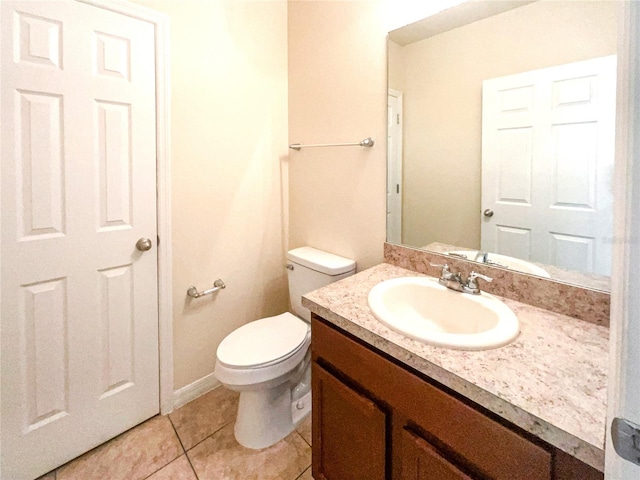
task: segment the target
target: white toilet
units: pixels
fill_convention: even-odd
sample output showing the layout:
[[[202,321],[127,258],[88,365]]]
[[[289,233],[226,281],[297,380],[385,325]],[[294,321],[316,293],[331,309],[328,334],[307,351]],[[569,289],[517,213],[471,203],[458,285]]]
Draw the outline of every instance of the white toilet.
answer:
[[[224,386],[240,393],[238,412],[234,429],[236,440],[243,446],[254,449],[265,448],[274,444],[289,434],[298,422],[304,418],[311,409],[310,356],[311,331],[310,326],[310,312],[300,304],[302,295],[351,275],[355,272],[356,265],[354,261],[309,247],[302,247],[287,252],[289,289],[293,314],[287,312],[279,315],[254,321],[240,327],[225,337],[218,347],[215,375]]]

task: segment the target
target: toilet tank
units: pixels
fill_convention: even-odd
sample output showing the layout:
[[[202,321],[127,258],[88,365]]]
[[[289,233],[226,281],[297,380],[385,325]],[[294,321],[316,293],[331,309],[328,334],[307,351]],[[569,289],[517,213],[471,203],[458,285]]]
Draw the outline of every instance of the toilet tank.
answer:
[[[301,301],[302,295],[347,277],[355,273],[356,267],[355,261],[310,247],[302,247],[291,250],[287,253],[288,284],[293,313],[310,323],[310,311],[302,306]]]

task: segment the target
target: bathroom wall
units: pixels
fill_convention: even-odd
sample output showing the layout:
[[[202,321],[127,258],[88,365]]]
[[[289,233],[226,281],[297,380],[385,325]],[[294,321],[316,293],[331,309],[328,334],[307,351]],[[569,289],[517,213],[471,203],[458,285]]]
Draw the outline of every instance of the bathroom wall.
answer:
[[[379,1],[328,2],[324,1],[290,1],[288,26],[289,64],[289,143],[315,143],[358,142],[366,137],[375,137],[376,143],[373,148],[348,147],[312,148],[289,152],[288,159],[290,186],[290,247],[309,245],[356,260],[360,271],[382,261],[385,235],[386,141],[386,29]]]
[[[290,247],[309,245],[355,259],[360,271],[383,261],[383,243],[386,237],[386,90],[387,32],[464,2],[466,0],[365,0],[331,1],[289,0],[288,14],[289,82],[289,143],[316,143],[357,142],[368,136],[375,137],[376,145],[370,149],[354,147],[304,149],[299,152],[290,151],[288,156],[290,205],[289,232]]]
[[[182,1],[136,0],[141,4],[166,14],[170,17],[172,173],[172,200],[174,339],[174,389],[178,389],[212,373],[218,344],[230,331],[254,319],[280,313],[289,307],[284,265],[285,239],[283,218],[285,209],[281,173],[281,159],[287,152],[287,1]],[[200,289],[209,288],[218,276],[225,281],[227,288],[214,296],[187,301],[186,290],[192,284]]]
[[[482,80],[616,53],[616,25],[618,2],[600,1],[544,1],[534,3],[504,13],[401,48],[394,45],[389,48],[390,60],[395,65],[404,61],[404,76],[397,72],[391,77],[389,86],[404,92],[404,143],[403,243],[419,247],[435,241],[472,248],[480,248],[480,224],[477,220],[480,210],[481,132],[481,102]],[[436,204],[439,208],[425,208]]]
[[[293,205],[292,247],[308,244],[357,259],[361,269],[381,261],[385,227],[384,210],[385,154],[384,140],[385,40],[387,28],[381,28],[379,2],[311,2],[291,8],[301,16],[291,44],[301,41],[300,48],[293,48],[292,72],[288,72],[287,1],[132,0],[170,17],[172,174],[174,391],[200,380],[211,380],[218,343],[233,329],[256,318],[280,313],[288,308],[288,292],[284,265],[289,236],[289,184],[288,114],[292,113],[307,141],[317,141],[316,133],[326,134],[328,141],[376,136],[379,144],[363,158],[359,149],[350,150],[351,160],[329,155],[329,165],[313,157],[297,164]],[[207,289],[218,276],[226,282],[227,288],[213,297],[190,301],[185,294],[190,285]],[[301,73],[291,103],[297,107],[288,113],[288,73]],[[335,111],[320,120],[310,108],[324,105],[329,98]],[[398,9],[397,26],[413,20],[412,14]],[[365,83],[374,82],[360,93],[358,77],[372,67]],[[326,174],[335,188],[327,190],[315,173]],[[343,51],[340,41],[353,43],[354,53]],[[308,54],[326,43],[322,56]],[[416,16],[435,8],[418,7]],[[351,79],[341,76],[346,62]],[[310,37],[303,41],[304,27],[309,29]],[[446,0],[440,8],[461,0]],[[364,54],[360,60],[353,53]]]

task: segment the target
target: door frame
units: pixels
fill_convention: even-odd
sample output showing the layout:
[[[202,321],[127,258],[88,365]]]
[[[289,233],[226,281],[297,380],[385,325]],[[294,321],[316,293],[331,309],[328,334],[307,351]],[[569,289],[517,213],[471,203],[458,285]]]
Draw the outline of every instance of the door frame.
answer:
[[[156,121],[156,153],[157,217],[158,286],[158,296],[159,384],[159,408],[162,415],[172,411],[174,403],[173,378],[172,264],[171,233],[171,187],[170,98],[169,17],[157,11],[123,0],[74,0],[153,24],[155,33]]]
[[[157,204],[156,217],[158,238],[162,241],[157,241],[158,299],[159,410],[162,415],[171,412],[174,404],[173,381],[173,347],[172,290],[171,207],[171,177],[170,107],[169,20],[168,16],[147,8],[121,0],[73,0],[147,22],[153,24],[155,33],[156,121],[156,174]],[[0,315],[0,331],[3,320]],[[3,107],[0,99],[0,109]],[[0,479],[2,474],[0,466]]]
[[[615,417],[625,418],[636,424],[640,423],[640,372],[637,367],[640,355],[640,294],[636,286],[639,278],[640,246],[639,236],[640,232],[640,97],[640,6],[635,2],[622,2],[619,19],[616,142],[614,197],[614,226],[611,303],[610,351],[608,383],[605,459],[605,478],[624,480],[637,479],[640,467],[620,458],[614,450],[611,437],[611,423]]]
[[[389,152],[387,152],[387,192],[390,187],[389,182],[390,177],[389,172],[394,171],[398,172],[398,183],[400,186],[400,209],[398,222],[399,224],[399,232],[397,232],[402,240],[403,222],[403,217],[402,213],[403,209],[403,150],[403,123],[400,124],[400,133],[395,143],[398,154],[396,158],[397,164],[393,170],[389,159]],[[397,103],[399,119],[403,122],[403,92],[394,89],[388,88],[387,99],[387,103],[389,103],[389,98],[395,98]],[[387,242],[396,243],[395,241],[391,241],[389,237],[389,216],[387,213],[386,218],[387,225],[386,238]],[[390,206],[386,205],[387,212]],[[390,119],[387,118],[388,124]],[[388,131],[386,136],[389,136]],[[388,203],[388,194],[387,201]]]

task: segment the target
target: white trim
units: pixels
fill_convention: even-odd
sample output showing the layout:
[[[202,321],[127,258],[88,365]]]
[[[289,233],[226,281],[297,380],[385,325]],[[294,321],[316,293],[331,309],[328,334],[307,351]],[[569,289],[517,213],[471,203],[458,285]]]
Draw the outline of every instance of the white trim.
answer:
[[[173,407],[177,409],[193,400],[210,391],[221,386],[221,384],[217,379],[213,373],[211,373],[188,385],[177,390],[173,394]]]
[[[160,400],[160,414],[167,414],[173,410],[173,390],[174,386],[173,367],[173,324],[172,267],[171,166],[170,107],[171,103],[170,76],[170,58],[169,21],[167,16],[161,16],[162,20],[156,23],[156,78],[157,148],[158,170],[157,175],[158,201],[158,234],[161,241],[158,246],[158,262],[159,334]]]
[[[0,426],[2,423],[1,418],[2,406],[1,402],[2,396],[2,390],[1,386],[3,382],[0,380]],[[0,127],[2,123],[1,119],[2,115],[2,96],[0,93]],[[0,135],[0,161],[5,161],[1,154],[2,150],[2,135]],[[3,462],[0,460],[0,479],[4,478],[3,477],[2,472],[2,466]],[[2,182],[2,178],[0,174],[0,199],[2,198],[1,189]],[[2,316],[0,312],[0,339],[1,337]],[[0,220],[0,225],[2,225],[2,208],[0,208]],[[0,454],[2,451],[2,440],[1,442],[2,435],[0,435]],[[2,240],[1,242],[2,235],[0,235],[0,253],[2,250]],[[2,35],[0,35],[0,52],[2,48]],[[2,92],[2,88],[1,81],[2,75],[0,75],[0,92]],[[0,24],[2,23],[2,19],[1,8],[0,11]],[[0,272],[1,270],[2,263],[1,261],[2,257],[0,254]],[[0,292],[2,291],[1,282],[0,283]],[[3,205],[0,202],[0,207]]]
[[[156,143],[157,165],[157,230],[160,241],[158,245],[158,310],[159,342],[159,372],[160,376],[159,395],[159,409],[161,414],[170,413],[174,408],[173,374],[172,264],[171,217],[171,180],[170,105],[169,19],[166,15],[138,5],[121,0],[75,0],[154,24],[155,31],[156,83]]]
[[[615,199],[612,287],[610,347],[605,457],[605,475],[607,479],[624,480],[638,479],[640,468],[618,456],[613,449],[610,430],[611,423],[615,417],[621,417],[640,424],[640,376],[638,368],[640,349],[640,292],[637,287],[640,279],[640,61],[640,48],[637,42],[640,29],[640,5],[635,2],[621,2],[622,13],[619,20],[618,49],[618,79],[616,133],[616,165],[614,191]]]
[[[399,129],[399,135],[396,136],[397,164],[393,170],[390,160],[389,142],[387,141],[387,179],[386,177],[387,193],[391,187],[389,184],[389,176],[391,171],[394,170],[398,172],[396,179],[400,189],[400,209],[398,221],[399,221],[399,232],[396,230],[397,237],[391,238],[389,230],[389,215],[386,215],[386,241],[392,243],[401,243],[403,230],[404,187],[403,168],[404,157],[403,154],[403,131],[404,127],[403,106],[403,92],[394,89],[388,88],[387,97],[387,107],[389,103],[389,97],[395,98],[397,102],[397,113],[401,121]],[[387,118],[387,140],[389,139],[389,126],[391,123]],[[386,211],[389,212],[389,207],[387,204]],[[388,203],[388,193],[386,200]]]

